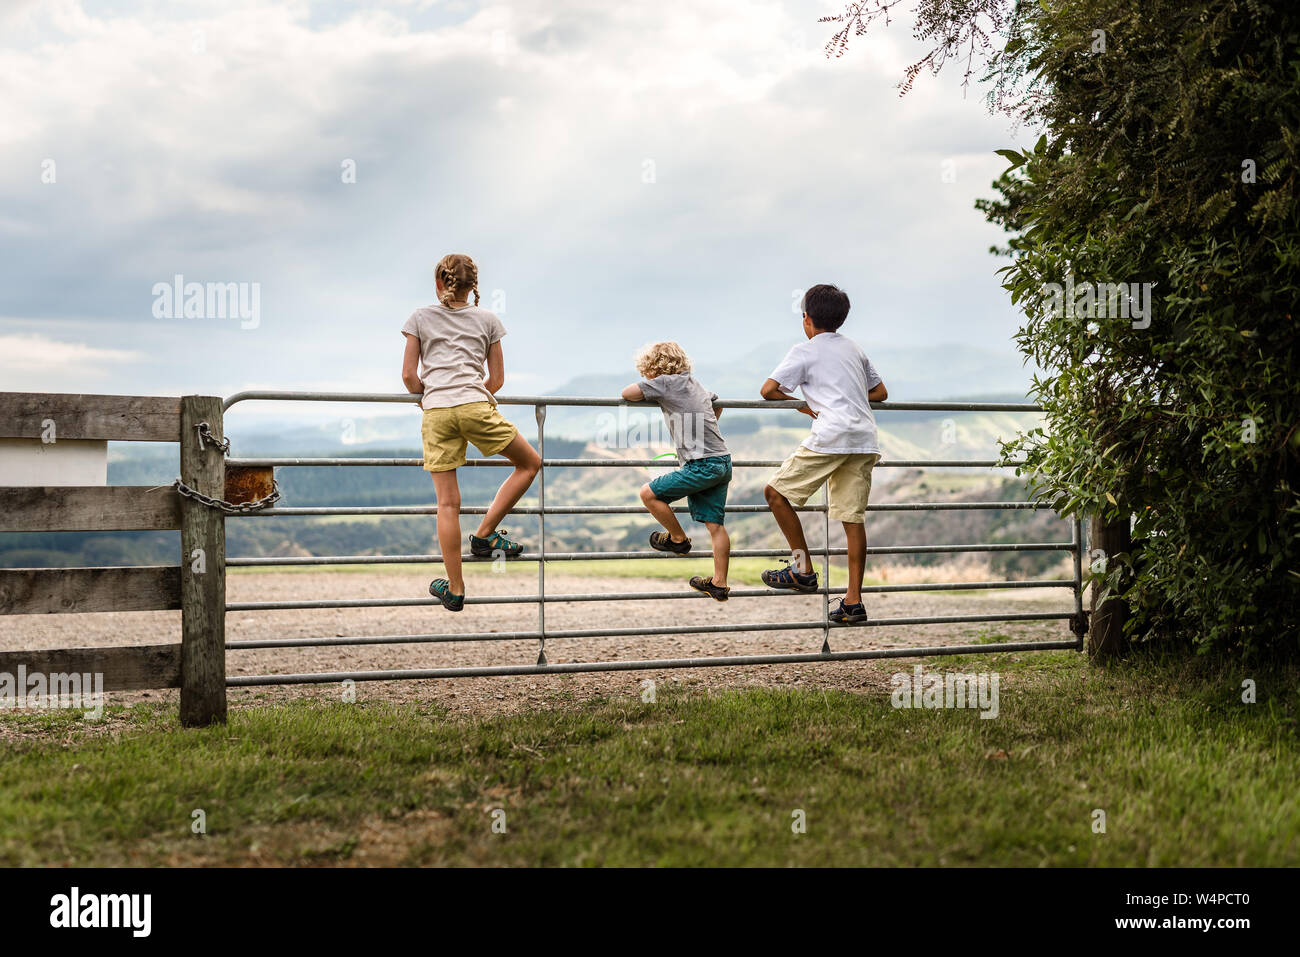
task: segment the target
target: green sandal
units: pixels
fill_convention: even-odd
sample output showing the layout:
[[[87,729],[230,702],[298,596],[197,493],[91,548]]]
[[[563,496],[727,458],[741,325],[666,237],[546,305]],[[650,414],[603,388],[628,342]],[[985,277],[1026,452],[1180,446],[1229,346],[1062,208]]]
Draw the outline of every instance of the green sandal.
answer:
[[[450,592],[449,580],[440,578],[432,581],[429,587],[429,591],[432,596],[439,599],[444,608],[453,612],[458,612],[464,609],[465,595],[456,595]]]
[[[509,558],[517,557],[523,553],[523,545],[512,541],[507,538],[505,529],[499,529],[483,539],[473,533],[469,537],[469,542],[471,554],[476,557],[498,557],[503,556]]]

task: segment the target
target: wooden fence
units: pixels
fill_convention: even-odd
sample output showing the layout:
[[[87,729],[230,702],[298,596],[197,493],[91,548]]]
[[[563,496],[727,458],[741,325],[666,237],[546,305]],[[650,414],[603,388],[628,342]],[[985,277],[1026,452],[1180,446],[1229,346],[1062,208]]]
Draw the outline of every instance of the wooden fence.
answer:
[[[0,569],[0,615],[181,609],[182,624],[179,644],[0,652],[0,672],[14,673],[23,664],[29,673],[103,673],[105,691],[180,688],[180,716],[186,726],[201,726],[226,719],[225,647],[225,516],[169,487],[117,486],[0,486],[0,532],[181,530],[179,564],[162,566]],[[38,440],[49,444],[77,440],[178,442],[179,475],[189,488],[220,499],[226,490],[224,456],[219,447],[199,439],[198,425],[205,422],[214,438],[222,438],[222,399],[204,396],[170,397],[27,393],[0,393],[0,438]]]

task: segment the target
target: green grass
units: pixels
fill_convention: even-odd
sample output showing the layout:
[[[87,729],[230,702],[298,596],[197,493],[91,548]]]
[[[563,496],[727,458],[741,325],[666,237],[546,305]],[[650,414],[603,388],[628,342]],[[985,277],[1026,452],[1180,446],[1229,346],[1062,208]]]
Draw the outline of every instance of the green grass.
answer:
[[[999,672],[1000,717],[983,721],[975,711],[894,710],[885,693],[749,689],[711,695],[661,688],[657,704],[643,703],[638,695],[483,719],[450,716],[435,707],[317,701],[236,708],[224,727],[181,731],[172,708],[117,709],[98,730],[67,714],[4,717],[0,729],[10,740],[0,760],[0,864],[290,863],[630,865],[1295,865],[1300,862],[1298,671],[1254,672],[1202,663],[1137,663],[1101,670],[1072,653],[930,660],[927,669]],[[1245,676],[1258,681],[1259,703],[1242,704],[1239,689]],[[193,810],[206,812],[207,836],[191,835]],[[492,833],[492,810],[505,810],[506,834]],[[1106,833],[1093,833],[1094,808],[1106,811]],[[806,814],[807,833],[792,833],[794,811]],[[910,661],[883,666],[909,672]]]

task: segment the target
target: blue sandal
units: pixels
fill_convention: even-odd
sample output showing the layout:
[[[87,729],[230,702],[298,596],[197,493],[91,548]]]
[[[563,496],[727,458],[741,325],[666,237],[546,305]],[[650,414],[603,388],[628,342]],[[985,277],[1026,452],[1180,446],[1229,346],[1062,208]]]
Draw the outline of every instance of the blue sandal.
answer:
[[[763,571],[761,577],[763,582],[770,587],[781,589],[787,589],[804,593],[810,593],[818,591],[818,577],[816,571],[806,574],[797,572],[792,562],[787,560],[784,568]]]
[[[444,608],[453,612],[463,611],[465,598],[464,594],[456,595],[450,592],[449,580],[440,578],[432,581],[429,587],[429,591],[432,596],[439,599]]]

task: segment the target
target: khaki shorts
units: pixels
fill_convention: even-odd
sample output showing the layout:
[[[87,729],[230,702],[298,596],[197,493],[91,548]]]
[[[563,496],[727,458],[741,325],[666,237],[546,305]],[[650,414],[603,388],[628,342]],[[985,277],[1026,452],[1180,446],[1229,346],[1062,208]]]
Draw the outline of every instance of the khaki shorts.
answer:
[[[863,523],[871,489],[873,468],[881,458],[877,453],[844,454],[815,452],[801,446],[775,472],[768,484],[796,506],[802,506],[829,479],[829,517],[834,520],[851,523]]]
[[[467,441],[472,442],[483,456],[497,455],[510,444],[517,433],[517,429],[501,415],[495,404],[484,401],[444,408],[426,409],[423,414],[422,429],[424,469],[433,472],[452,470],[466,463]]]

